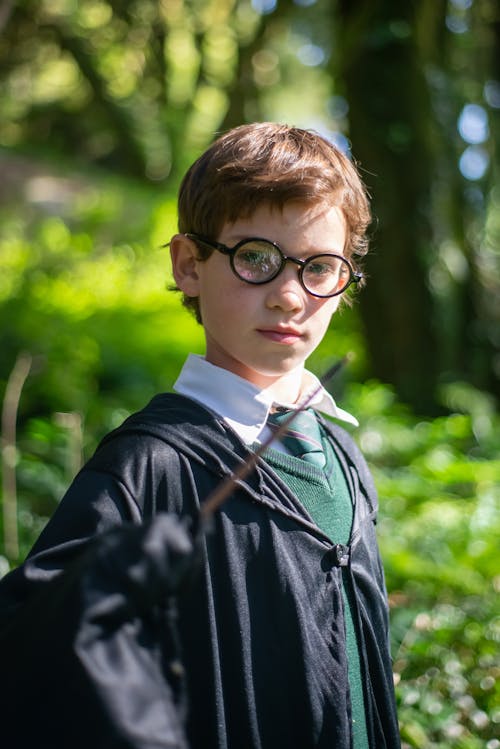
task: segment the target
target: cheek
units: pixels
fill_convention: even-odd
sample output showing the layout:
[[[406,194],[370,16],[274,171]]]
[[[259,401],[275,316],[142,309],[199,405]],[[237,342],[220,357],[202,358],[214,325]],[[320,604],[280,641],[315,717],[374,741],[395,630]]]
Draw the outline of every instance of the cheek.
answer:
[[[338,308],[340,301],[339,296],[324,300],[319,300],[318,305],[311,315],[311,319],[313,323],[313,327],[315,338],[321,338],[324,334],[330,323],[332,317]]]
[[[200,308],[203,319],[209,325],[211,321],[219,326],[231,328],[243,314],[248,305],[244,303],[242,296],[238,291],[232,288],[230,284],[217,284],[202,288],[200,295]]]

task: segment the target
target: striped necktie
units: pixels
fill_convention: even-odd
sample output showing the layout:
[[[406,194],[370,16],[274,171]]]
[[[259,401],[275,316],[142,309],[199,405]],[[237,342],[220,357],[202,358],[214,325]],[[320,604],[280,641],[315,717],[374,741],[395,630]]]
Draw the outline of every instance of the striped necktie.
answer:
[[[313,409],[307,409],[296,415],[289,427],[280,439],[284,447],[293,455],[317,466],[323,468],[326,462],[321,440],[321,434],[319,424]],[[272,431],[276,431],[284,420],[289,418],[291,411],[281,410],[270,414],[266,423]]]

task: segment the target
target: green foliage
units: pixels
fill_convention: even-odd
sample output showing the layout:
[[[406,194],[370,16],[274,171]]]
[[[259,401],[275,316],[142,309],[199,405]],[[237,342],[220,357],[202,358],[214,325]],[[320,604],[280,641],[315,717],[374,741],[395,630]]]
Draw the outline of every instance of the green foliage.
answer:
[[[490,398],[463,384],[449,385],[442,393],[443,405],[455,408],[445,416],[431,420],[419,420],[397,403],[391,389],[374,382],[352,386],[349,395],[352,409],[362,416],[357,438],[371,465],[382,502],[378,529],[391,604],[394,665],[403,741],[406,747],[474,749],[478,747],[497,748],[500,719],[499,658],[500,622],[498,552],[500,537],[500,502],[499,417]]]
[[[19,352],[28,351],[34,361],[22,393],[18,416],[17,470],[21,555],[27,551],[44,518],[51,514],[84,455],[88,456],[104,433],[118,424],[128,413],[144,404],[154,393],[171,387],[188,342],[201,351],[201,329],[183,310],[175,294],[166,290],[170,277],[167,248],[161,247],[175,230],[174,202],[166,195],[160,200],[154,191],[132,187],[119,191],[114,182],[106,182],[98,188],[89,184],[69,187],[66,181],[55,178],[45,179],[46,196],[59,190],[58,216],[51,215],[52,204],[33,201],[22,214],[5,206],[1,219],[0,262],[4,271],[0,283],[0,316],[2,323],[2,357],[0,361],[0,383],[5,387]]]

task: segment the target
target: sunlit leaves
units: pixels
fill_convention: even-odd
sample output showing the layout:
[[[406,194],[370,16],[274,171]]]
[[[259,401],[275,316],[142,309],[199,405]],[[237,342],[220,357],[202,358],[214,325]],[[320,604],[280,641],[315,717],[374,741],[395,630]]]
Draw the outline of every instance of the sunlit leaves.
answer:
[[[500,665],[498,650],[500,616],[498,550],[500,539],[500,462],[498,458],[499,419],[491,397],[459,382],[442,388],[441,397],[451,412],[436,419],[418,419],[396,402],[392,391],[374,382],[350,387],[350,407],[362,422],[355,434],[369,460],[380,496],[380,513],[377,527],[384,560],[391,607],[395,681],[403,746],[436,749],[498,749],[496,742],[500,720],[498,708]]]

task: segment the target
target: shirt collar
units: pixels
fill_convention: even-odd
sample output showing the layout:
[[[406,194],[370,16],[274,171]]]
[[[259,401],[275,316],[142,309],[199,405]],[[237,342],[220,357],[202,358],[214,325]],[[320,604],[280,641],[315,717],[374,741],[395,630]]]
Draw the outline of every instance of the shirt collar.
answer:
[[[260,389],[248,381],[225,369],[213,365],[200,355],[190,354],[187,359],[174,386],[175,392],[195,400],[223,419],[239,436],[247,445],[256,442],[265,427],[270,408],[275,402],[271,394],[265,389]],[[337,406],[331,395],[322,387],[310,402],[310,406],[328,415],[357,426],[358,422],[352,415]],[[306,394],[321,385],[318,378],[309,371],[304,370],[302,392]],[[298,405],[279,402],[275,405],[292,408]]]

